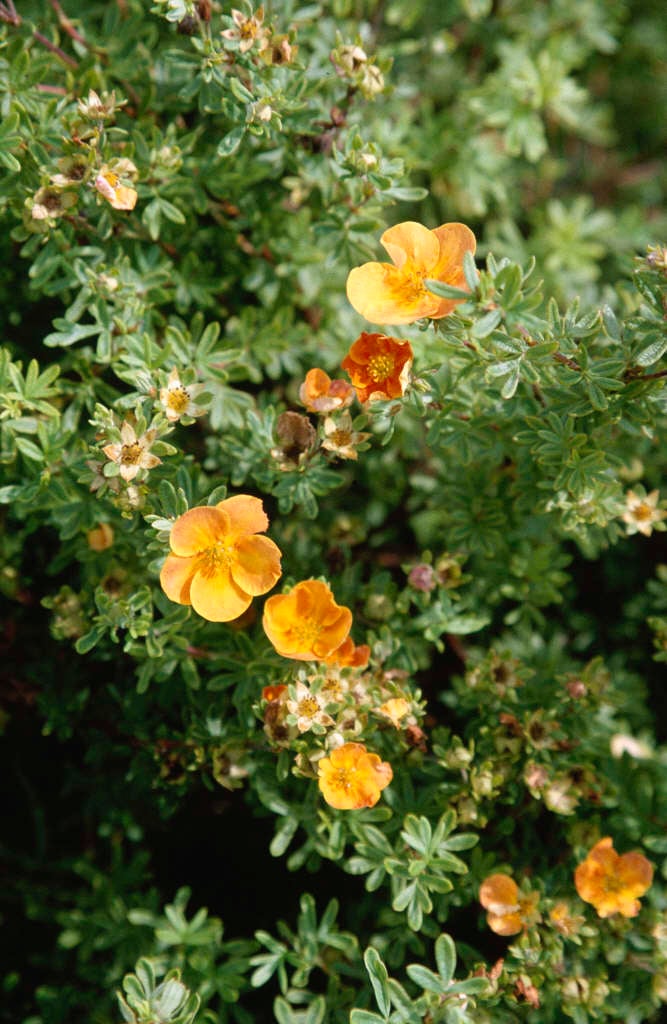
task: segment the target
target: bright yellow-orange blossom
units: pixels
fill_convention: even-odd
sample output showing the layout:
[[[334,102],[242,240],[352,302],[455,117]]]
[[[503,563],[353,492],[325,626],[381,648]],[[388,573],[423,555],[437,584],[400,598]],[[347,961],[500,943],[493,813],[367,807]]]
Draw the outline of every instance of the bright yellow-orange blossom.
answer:
[[[463,259],[466,252],[475,253],[476,243],[474,233],[465,225],[457,222],[444,224],[433,231],[416,222],[409,221],[398,224],[384,232],[380,240],[394,264],[369,262],[351,271],[347,281],[347,296],[354,309],[373,324],[392,325],[411,323],[423,317],[438,319],[448,315],[461,300],[440,298],[427,290],[425,283],[429,278],[467,291],[463,267]]]
[[[237,618],[249,607],[252,597],[264,594],[274,586],[281,574],[281,552],[272,540],[256,535],[268,529],[269,522],[260,499],[247,495],[236,495],[215,505],[193,508],[178,518],[172,528],[170,536],[171,554],[167,557],[160,575],[161,586],[168,598],[178,603],[192,606],[196,612],[209,621],[228,622]]]
[[[341,645],[348,635],[352,624],[352,613],[348,608],[337,604],[327,583],[312,579],[297,583],[288,594],[275,595],[267,600],[264,611],[263,624],[267,636],[278,653],[287,658],[305,661],[322,661],[329,658]]]
[[[318,764],[318,784],[326,802],[336,809],[349,810],[360,809],[373,806],[378,802],[382,790],[392,781],[393,775],[392,768],[388,762],[382,762],[378,755],[367,751],[366,747],[359,743],[346,743],[336,749],[332,750],[329,756],[320,760]]]
[[[576,890],[581,899],[593,905],[601,919],[618,913],[627,918],[638,915],[640,908],[639,897],[643,896],[650,887],[653,877],[653,866],[641,853],[631,852],[620,855],[615,851],[611,837],[604,837],[592,848],[583,862],[576,868],[574,877]]]

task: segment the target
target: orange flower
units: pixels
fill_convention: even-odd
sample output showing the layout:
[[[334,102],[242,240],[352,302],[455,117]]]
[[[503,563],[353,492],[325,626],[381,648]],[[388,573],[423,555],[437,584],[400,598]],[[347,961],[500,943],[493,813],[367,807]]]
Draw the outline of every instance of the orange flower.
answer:
[[[413,353],[409,342],[400,340],[380,334],[363,332],[353,344],[341,364],[350,377],[360,402],[390,399],[400,397],[405,393],[412,363]]]
[[[637,898],[645,894],[652,882],[653,866],[642,854],[631,852],[620,855],[615,851],[611,837],[604,837],[590,850],[585,860],[576,868],[574,876],[576,890],[581,899],[593,905],[599,917],[605,918],[617,913],[625,917],[634,917],[639,913],[640,904]]]
[[[366,668],[368,664],[370,656],[370,647],[366,644],[357,646],[349,635],[339,647],[323,660],[328,664],[343,667]]]
[[[280,551],[272,540],[256,535],[267,530],[268,521],[260,499],[247,495],[238,495],[222,501],[215,506],[193,508],[177,519],[169,535],[172,554],[168,555],[160,575],[162,588],[169,599],[178,603],[192,606],[196,612],[209,621],[228,622],[240,616],[250,605],[252,598],[270,590],[281,576]]]
[[[304,381],[299,388],[299,400],[306,408],[309,413],[327,413],[336,409],[343,409],[350,405],[354,398],[354,390],[352,385],[342,379],[332,380],[326,372],[318,368],[313,368],[307,373]]]
[[[320,760],[318,764],[318,785],[327,803],[334,808],[345,810],[373,807],[379,800],[381,791],[392,781],[393,773],[389,763],[381,761],[377,754],[369,753],[363,744],[355,743],[346,743],[336,749],[332,750],[329,756]]]
[[[353,616],[348,608],[337,604],[328,585],[318,580],[311,579],[298,583],[288,594],[276,595],[268,599],[265,605],[263,622],[264,630],[277,652],[285,657],[305,661],[326,659],[342,644],[350,630]]]
[[[273,701],[279,700],[287,694],[288,685],[282,684],[265,686],[262,690],[262,699],[270,702]]]
[[[467,251],[474,253],[476,245],[475,236],[467,226],[459,223],[447,223],[431,231],[417,222],[407,221],[386,230],[380,240],[394,264],[370,262],[350,271],[347,282],[347,296],[354,309],[372,323],[387,325],[411,323],[422,317],[441,318],[452,312],[461,299],[443,299],[428,291],[424,281],[431,279],[460,288],[466,288],[462,259]]]
[[[482,883],[479,894],[480,903],[487,911],[487,922],[492,931],[499,935],[506,936],[517,934],[530,925],[536,918],[537,894],[532,893],[522,896],[517,885],[511,877],[501,872],[488,876]]]

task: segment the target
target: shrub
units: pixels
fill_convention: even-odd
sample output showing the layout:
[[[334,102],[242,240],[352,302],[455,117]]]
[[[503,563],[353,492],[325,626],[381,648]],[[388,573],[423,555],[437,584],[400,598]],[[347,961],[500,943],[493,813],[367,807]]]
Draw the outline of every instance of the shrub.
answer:
[[[0,2],[2,287],[0,373],[2,587],[9,609],[2,644],[8,673],[2,715],[8,753],[8,921],[31,921],[28,949],[18,945],[4,967],[12,1021],[164,1022],[277,1020],[279,1024],[384,1024],[656,1020],[667,997],[667,792],[660,670],[667,657],[667,507],[664,503],[667,257],[664,238],[664,19],[657,3],[328,0],[232,9],[215,0],[20,3]]]

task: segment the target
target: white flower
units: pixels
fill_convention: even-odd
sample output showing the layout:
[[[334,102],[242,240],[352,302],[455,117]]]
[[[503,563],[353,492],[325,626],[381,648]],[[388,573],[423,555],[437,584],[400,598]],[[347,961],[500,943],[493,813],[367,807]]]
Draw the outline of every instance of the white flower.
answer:
[[[638,495],[631,490],[626,494],[626,509],[623,513],[622,518],[627,525],[627,534],[632,535],[637,532],[649,537],[653,530],[653,524],[658,523],[667,518],[667,512],[657,508],[659,491],[655,490],[646,496]]]
[[[295,699],[289,699],[286,703],[288,714],[295,716],[297,727],[300,733],[306,732],[315,724],[325,727],[333,725],[333,719],[323,710],[325,702],[322,696],[314,693],[301,681],[297,681],[295,687]]]
[[[138,438],[130,422],[124,421],[120,428],[121,441],[104,447],[104,454],[112,461],[119,465],[120,476],[127,482],[133,480],[141,468],[150,470],[162,462],[158,457],[150,453],[150,449],[156,438],[156,430],[148,430]]]
[[[204,384],[185,385],[181,382],[178,369],[174,368],[170,372],[166,388],[160,389],[160,401],[164,409],[167,419],[171,422],[177,421],[183,416],[195,417],[203,414],[205,410],[195,404],[194,400],[203,389]]]

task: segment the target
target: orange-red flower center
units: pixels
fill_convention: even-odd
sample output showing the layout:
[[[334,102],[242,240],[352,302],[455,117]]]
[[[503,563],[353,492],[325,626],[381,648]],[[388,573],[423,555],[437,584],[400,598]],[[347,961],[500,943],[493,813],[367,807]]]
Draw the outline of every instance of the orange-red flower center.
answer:
[[[391,375],[394,367],[394,361],[389,355],[375,355],[370,358],[368,362],[368,374],[375,383],[385,380]]]

